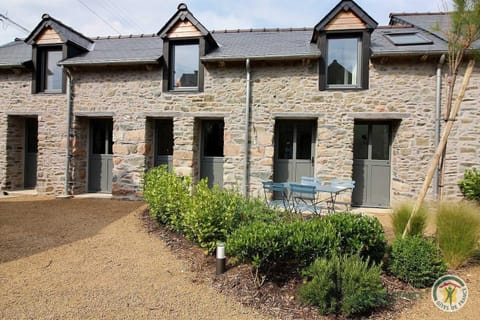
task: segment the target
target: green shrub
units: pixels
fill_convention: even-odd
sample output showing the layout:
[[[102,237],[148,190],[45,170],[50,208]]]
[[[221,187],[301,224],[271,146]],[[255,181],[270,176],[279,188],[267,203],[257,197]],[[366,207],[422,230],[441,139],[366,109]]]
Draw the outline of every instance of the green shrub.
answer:
[[[475,168],[470,169],[466,169],[464,173],[464,177],[459,184],[460,190],[466,199],[475,201],[480,203],[480,171]]]
[[[202,247],[208,249],[209,252],[213,252],[216,246],[217,242],[226,240],[227,236],[239,225],[243,212],[245,199],[242,196],[232,191],[221,189],[217,184],[210,190],[206,179],[199,182],[195,187],[191,205],[185,213],[183,220],[183,231],[186,237],[197,243]]]
[[[290,222],[284,221],[277,221],[275,224],[258,221],[252,223],[244,226],[236,230],[228,237],[226,245],[227,254],[235,257],[240,262],[251,262],[253,266],[264,271],[274,266],[279,263],[294,262],[300,265],[307,265],[311,263],[318,257],[329,257],[336,253],[340,243],[340,239],[336,231],[331,224],[327,224],[320,219],[313,219],[307,221],[303,220]]]
[[[287,248],[287,241],[286,237],[287,231],[287,224],[283,222],[275,224],[259,221],[255,221],[236,230],[228,237],[226,244],[226,251],[227,255],[235,257],[239,262],[251,262],[256,269],[264,269],[273,264],[289,258],[290,253]]]
[[[144,181],[144,196],[150,208],[150,215],[161,223],[168,225],[175,231],[181,231],[183,215],[188,209],[191,203],[191,194],[190,190],[192,185],[190,177],[178,177],[172,172],[168,172],[166,165],[150,169],[146,174]]]
[[[392,245],[390,259],[390,269],[391,273],[400,279],[416,287],[426,287],[432,285],[434,281],[446,272],[447,268],[439,250],[432,241],[419,237],[409,237],[395,239]]]
[[[346,254],[354,254],[359,253],[364,258],[369,257],[372,261],[377,262],[381,261],[385,253],[386,247],[386,240],[383,227],[376,217],[373,217],[365,215],[348,213],[338,213],[328,216],[327,216],[325,220],[333,225],[335,230],[340,234],[341,242],[341,253]]]
[[[395,237],[402,236],[412,212],[413,206],[409,203],[403,203],[393,210],[391,217],[392,224]],[[408,230],[407,235],[412,236],[418,236],[422,237],[424,233],[426,227],[428,215],[428,210],[425,206],[421,206],[416,214],[412,219],[409,231]]]
[[[324,258],[318,259],[309,267],[304,271],[304,275],[312,279],[300,288],[299,295],[301,299],[304,303],[317,306],[322,314],[326,314],[333,313],[348,316],[367,312],[376,307],[387,305],[387,294],[385,288],[383,288],[381,278],[381,267],[374,264],[370,265],[369,261],[364,261],[358,256],[352,256],[345,255],[341,256],[334,256],[329,259]]]
[[[330,257],[339,253],[341,240],[338,232],[332,224],[327,223],[322,219],[312,219],[307,221],[303,220],[288,224],[287,233],[287,248],[300,266],[310,265],[316,259],[322,257]]]
[[[439,207],[437,215],[437,240],[446,262],[450,268],[457,268],[474,256],[475,252],[479,247],[480,235],[480,209],[476,206],[466,203],[458,203],[456,204],[444,204]]]

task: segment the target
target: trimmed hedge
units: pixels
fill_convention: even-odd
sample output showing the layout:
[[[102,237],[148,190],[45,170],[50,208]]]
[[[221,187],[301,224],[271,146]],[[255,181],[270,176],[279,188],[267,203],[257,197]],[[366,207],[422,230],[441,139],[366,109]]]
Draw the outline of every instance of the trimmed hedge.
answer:
[[[279,263],[284,263],[293,261],[300,265],[307,265],[313,262],[317,257],[330,256],[339,249],[340,241],[338,234],[334,229],[332,225],[324,223],[318,219],[309,221],[279,222],[275,224],[257,221],[239,228],[228,237],[226,245],[227,254],[236,257],[239,262],[248,262],[252,263],[254,267],[264,271]]]
[[[383,229],[377,218],[347,213],[338,213],[327,217],[272,224],[266,223],[254,223],[240,228],[233,232],[227,239],[226,249],[228,254],[235,257],[241,262],[251,262],[257,267],[262,269],[273,264],[294,260],[301,266],[309,265],[318,257],[328,257],[338,254],[359,254],[364,258],[377,262],[381,260],[385,254],[386,242]]]

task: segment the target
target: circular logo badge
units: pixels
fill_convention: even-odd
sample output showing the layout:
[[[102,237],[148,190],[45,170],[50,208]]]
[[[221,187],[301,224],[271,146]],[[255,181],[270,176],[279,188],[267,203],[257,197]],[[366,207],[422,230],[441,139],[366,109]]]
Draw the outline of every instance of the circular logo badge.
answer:
[[[464,281],[459,277],[452,275],[445,275],[436,280],[432,288],[432,301],[437,307],[443,311],[448,312],[453,312],[457,311],[463,307],[466,303],[468,298],[468,289]]]

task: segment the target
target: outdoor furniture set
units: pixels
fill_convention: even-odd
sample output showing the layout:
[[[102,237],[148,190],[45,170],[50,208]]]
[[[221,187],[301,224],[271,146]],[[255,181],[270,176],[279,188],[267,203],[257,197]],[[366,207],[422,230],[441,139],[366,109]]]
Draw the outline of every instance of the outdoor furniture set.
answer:
[[[309,213],[317,215],[321,214],[322,210],[326,210],[329,213],[334,213],[336,204],[341,204],[336,201],[337,195],[348,190],[353,190],[355,186],[355,181],[346,179],[335,179],[325,184],[321,179],[314,177],[307,177],[303,176],[300,182],[280,182],[266,181],[262,182],[266,201],[270,207],[280,208],[290,212],[299,213]],[[350,209],[350,203],[345,203],[341,203],[347,205],[347,210]]]

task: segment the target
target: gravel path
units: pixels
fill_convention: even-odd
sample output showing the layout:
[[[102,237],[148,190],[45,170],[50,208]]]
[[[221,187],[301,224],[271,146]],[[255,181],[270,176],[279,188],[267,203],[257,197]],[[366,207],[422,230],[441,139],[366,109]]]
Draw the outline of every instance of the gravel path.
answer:
[[[175,258],[162,241],[146,233],[139,218],[145,204],[137,202],[83,199],[61,200],[35,197],[31,198],[20,198],[0,199],[0,318],[5,319],[267,319],[253,310],[242,306],[233,300],[218,293],[207,284],[201,284],[182,262]]]

